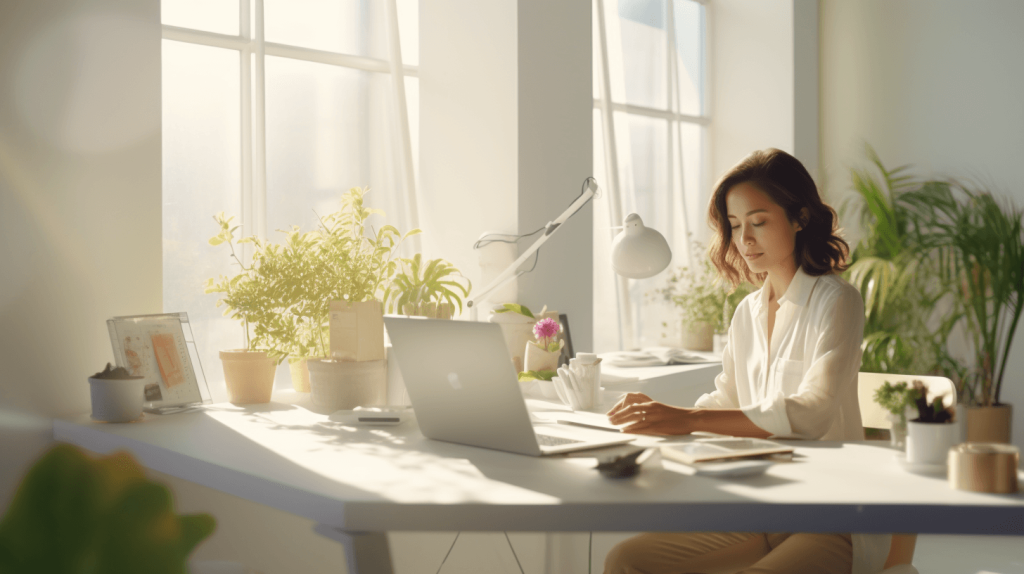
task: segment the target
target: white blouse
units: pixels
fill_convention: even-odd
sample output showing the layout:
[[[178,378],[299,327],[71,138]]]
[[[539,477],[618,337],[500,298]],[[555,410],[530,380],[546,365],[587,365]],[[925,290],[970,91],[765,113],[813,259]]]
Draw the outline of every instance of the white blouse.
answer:
[[[798,269],[786,292],[780,297],[769,349],[767,335],[769,283],[748,296],[738,305],[728,333],[728,341],[723,353],[723,371],[715,380],[716,390],[699,398],[695,406],[705,408],[739,408],[756,425],[780,439],[863,440],[864,436],[858,400],[857,386],[864,321],[863,301],[857,289],[835,274],[813,277]],[[853,574],[867,574],[881,571],[888,553],[892,536],[853,534]]]

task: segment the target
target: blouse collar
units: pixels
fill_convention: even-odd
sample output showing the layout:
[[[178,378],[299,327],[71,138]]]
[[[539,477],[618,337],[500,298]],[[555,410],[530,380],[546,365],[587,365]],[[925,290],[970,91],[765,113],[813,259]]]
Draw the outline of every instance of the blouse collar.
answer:
[[[796,272],[787,289],[783,296],[778,299],[780,305],[784,302],[789,302],[802,307],[807,305],[812,290],[819,277],[807,275],[800,266]],[[766,279],[765,283],[759,291],[757,297],[753,298],[753,311],[755,315],[760,313],[763,308],[765,308],[768,301],[769,291],[767,288],[768,284]]]

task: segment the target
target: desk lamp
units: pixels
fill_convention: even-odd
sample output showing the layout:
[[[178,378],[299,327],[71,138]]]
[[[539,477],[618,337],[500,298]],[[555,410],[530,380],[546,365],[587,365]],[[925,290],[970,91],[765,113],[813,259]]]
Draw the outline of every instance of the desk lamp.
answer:
[[[653,228],[645,227],[639,214],[631,213],[625,219],[622,232],[614,238],[611,247],[611,261],[613,270],[618,274],[628,278],[639,279],[651,277],[664,270],[671,262],[671,250],[664,236]],[[494,235],[484,235],[473,245],[476,249],[493,241],[511,242],[543,231],[542,235],[484,288],[476,293],[474,297],[466,302],[471,312],[471,320],[477,320],[477,302],[484,299],[489,293],[531,270],[516,272],[520,265],[536,254],[542,245],[573,215],[601,191],[594,177],[588,177],[584,182],[582,192],[563,213],[540,229],[528,234],[517,236],[500,235],[504,239],[496,239]]]

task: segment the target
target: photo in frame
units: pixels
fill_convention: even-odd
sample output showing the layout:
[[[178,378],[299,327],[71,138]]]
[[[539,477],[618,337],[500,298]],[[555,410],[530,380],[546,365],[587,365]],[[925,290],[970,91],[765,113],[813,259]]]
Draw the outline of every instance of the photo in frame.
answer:
[[[560,330],[557,338],[564,341],[558,363],[559,367],[568,366],[570,359],[575,357],[571,336],[568,319],[566,314],[559,314],[558,319],[560,326]]]
[[[107,324],[117,366],[126,368],[131,375],[143,377],[145,406],[147,411],[164,414],[186,409],[212,401],[199,358],[190,323],[185,312],[177,313],[116,317],[108,320]]]

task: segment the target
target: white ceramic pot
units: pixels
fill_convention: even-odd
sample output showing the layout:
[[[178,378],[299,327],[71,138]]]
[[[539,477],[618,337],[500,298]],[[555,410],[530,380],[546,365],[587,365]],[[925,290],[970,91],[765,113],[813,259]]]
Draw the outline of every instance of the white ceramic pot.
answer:
[[[907,426],[906,451],[906,459],[909,464],[917,464],[946,465],[948,453],[950,448],[957,444],[960,430],[958,425],[947,423],[932,423],[908,421]]]
[[[374,361],[345,361],[321,358],[307,360],[310,376],[311,402],[318,407],[334,410],[350,410],[360,406],[384,405],[387,399],[386,361],[382,360]]]
[[[144,390],[143,377],[134,377],[127,379],[102,379],[89,377],[92,408],[92,419],[107,422],[129,422],[137,420],[142,416],[144,397]]]
[[[253,351],[241,349],[220,351],[220,356],[224,369],[225,381],[229,395],[229,401],[236,404],[257,404],[270,402],[276,371],[276,363],[263,351]]]
[[[557,370],[560,357],[561,357],[561,343],[557,351],[547,351],[542,349],[531,341],[525,345],[525,352],[524,371],[553,371]]]

